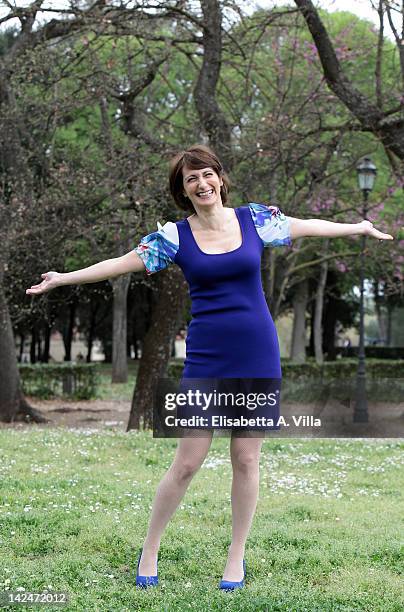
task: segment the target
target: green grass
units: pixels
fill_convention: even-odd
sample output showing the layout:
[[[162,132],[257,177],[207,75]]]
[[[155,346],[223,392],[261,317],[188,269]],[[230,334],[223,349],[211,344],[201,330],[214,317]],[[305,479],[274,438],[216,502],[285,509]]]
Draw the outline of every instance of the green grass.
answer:
[[[102,363],[98,365],[99,371],[99,383],[97,386],[96,399],[107,400],[114,400],[131,401],[135,386],[138,367],[138,363],[132,361],[128,363],[128,382],[112,384],[111,381],[111,377],[112,369],[111,364],[106,364]]]
[[[156,486],[171,462],[177,440],[153,439],[148,432],[129,432],[31,428],[0,430],[0,589],[36,591],[50,590],[70,592],[71,602],[64,610],[153,611],[215,610],[225,611],[401,611],[404,605],[400,537],[403,515],[403,442],[398,440],[287,440],[265,440],[262,451],[260,499],[246,548],[247,572],[246,588],[230,594],[217,589],[225,564],[231,529],[229,439],[214,438],[208,458],[193,480],[182,503],[167,528],[160,551],[159,588],[139,592],[134,586],[137,555],[145,534]]]

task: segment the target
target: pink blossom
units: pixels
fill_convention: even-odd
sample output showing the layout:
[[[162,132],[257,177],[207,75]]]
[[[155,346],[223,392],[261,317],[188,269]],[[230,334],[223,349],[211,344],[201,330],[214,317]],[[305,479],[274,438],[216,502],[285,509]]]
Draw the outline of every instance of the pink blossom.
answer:
[[[345,263],[338,261],[336,261],[336,266],[339,272],[344,273],[348,271],[348,269]]]
[[[372,212],[376,212],[376,213],[381,211],[384,210],[384,203],[383,201],[372,207]]]

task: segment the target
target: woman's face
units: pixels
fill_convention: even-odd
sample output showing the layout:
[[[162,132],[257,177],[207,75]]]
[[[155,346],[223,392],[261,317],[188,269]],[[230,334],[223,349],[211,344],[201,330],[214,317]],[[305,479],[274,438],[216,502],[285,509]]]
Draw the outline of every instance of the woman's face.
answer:
[[[220,188],[223,184],[223,179],[217,175],[215,171],[210,166],[199,170],[194,170],[185,166],[182,171],[183,175],[183,185],[184,189],[183,194],[190,199],[196,211],[200,208],[206,206],[211,206],[215,204],[222,204]]]

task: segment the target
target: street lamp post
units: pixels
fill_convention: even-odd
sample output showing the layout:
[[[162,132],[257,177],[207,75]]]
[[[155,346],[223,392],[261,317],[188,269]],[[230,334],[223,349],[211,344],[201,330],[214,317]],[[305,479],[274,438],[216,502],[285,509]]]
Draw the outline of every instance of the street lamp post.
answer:
[[[359,338],[358,368],[357,373],[357,393],[353,419],[354,422],[368,422],[368,408],[366,390],[365,346],[364,345],[364,293],[365,259],[366,237],[363,234],[361,242],[360,269],[360,315]],[[368,197],[373,188],[377,170],[370,157],[365,157],[360,160],[357,166],[358,183],[363,195],[363,206],[362,213],[363,219],[367,219]]]

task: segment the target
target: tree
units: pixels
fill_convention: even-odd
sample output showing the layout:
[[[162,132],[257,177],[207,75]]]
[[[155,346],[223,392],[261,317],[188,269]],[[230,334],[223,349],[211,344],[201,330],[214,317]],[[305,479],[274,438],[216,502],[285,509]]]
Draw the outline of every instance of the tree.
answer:
[[[295,3],[302,13],[317,49],[326,81],[329,87],[354,116],[358,123],[356,127],[366,132],[370,132],[381,141],[393,164],[394,156],[402,162],[404,158],[404,134],[403,101],[400,94],[399,102],[394,104],[394,98],[389,91],[387,108],[385,108],[385,97],[382,86],[381,73],[381,55],[383,47],[383,22],[385,11],[393,29],[399,55],[401,71],[400,82],[404,79],[404,53],[402,48],[403,38],[395,29],[391,15],[393,9],[390,2],[379,0],[378,9],[380,20],[380,29],[376,71],[376,99],[372,99],[360,91],[348,76],[337,56],[335,49],[318,11],[311,0],[295,0]]]
[[[52,61],[36,64],[42,51],[44,59],[49,49],[46,43],[51,40],[62,41],[64,36],[79,32],[92,26],[100,33],[105,26],[96,5],[87,10],[78,8],[74,3],[71,8],[71,18],[54,19],[38,27],[36,23],[38,11],[42,9],[42,1],[36,1],[23,8],[9,6],[9,13],[1,22],[14,18],[20,21],[20,28],[11,36],[5,35],[2,40],[0,66],[0,80],[1,88],[0,105],[1,127],[3,142],[0,171],[2,180],[0,211],[2,252],[0,258],[0,333],[1,371],[0,419],[10,421],[21,415],[40,420],[40,415],[28,406],[22,395],[15,352],[13,335],[4,284],[10,252],[10,247],[21,229],[25,209],[34,209],[35,203],[48,188],[47,176],[49,168],[47,152],[53,123],[47,123],[45,133],[35,124],[37,115],[28,113],[30,103],[23,113],[21,102],[16,95],[16,90],[22,86],[18,72],[23,68],[29,76],[28,84],[33,90],[40,89],[42,75],[52,71]],[[120,23],[121,13],[117,10],[107,24]],[[39,66],[42,73],[38,78],[33,74]],[[33,129],[27,128],[30,122],[34,124]],[[48,138],[39,139],[40,133]],[[40,102],[37,95],[34,102]]]
[[[20,18],[21,28],[5,43],[0,72],[5,83],[0,120],[5,142],[1,172],[3,181],[4,245],[5,294],[18,334],[34,320],[43,330],[56,302],[66,325],[68,301],[76,299],[84,321],[83,303],[90,289],[66,289],[21,310],[17,277],[28,283],[37,272],[37,258],[68,271],[136,247],[135,238],[155,230],[157,222],[177,220],[167,192],[166,159],[185,144],[202,140],[218,150],[233,178],[232,203],[263,200],[279,205],[287,215],[358,221],[354,169],[357,159],[372,148],[380,168],[373,212],[382,201],[385,210],[377,213],[386,223],[393,217],[392,197],[383,193],[398,185],[388,176],[386,156],[371,132],[364,132],[357,121],[326,85],[315,48],[296,8],[261,11],[246,17],[238,4],[204,0],[200,5],[172,0],[151,11],[143,5],[71,4],[65,13],[40,26],[36,21],[42,2],[20,9],[10,8],[10,16]],[[129,427],[149,424],[154,376],[165,376],[172,338],[186,305],[186,285],[172,268],[153,277],[135,278],[145,288],[143,293],[128,292],[129,277],[110,282],[115,291],[114,359],[117,378],[125,379],[126,353],[125,309],[132,312],[143,295],[153,295],[149,327],[143,339],[143,355],[133,399]],[[309,240],[286,250],[265,250],[263,261],[263,286],[274,319],[295,306],[297,323],[306,321],[306,310],[297,299],[300,284],[308,286],[308,307],[316,293],[316,348],[321,361],[321,322],[328,321],[330,275],[339,274],[335,262],[353,263],[359,249],[358,242]],[[360,23],[350,30],[348,17],[332,15],[329,28],[339,57],[351,81],[357,83],[359,69],[369,77],[374,67],[365,47],[377,49],[378,36]],[[389,85],[394,91],[393,70],[384,57],[380,64],[380,97]],[[368,263],[373,265],[377,257],[385,262],[386,280],[398,288],[398,270],[376,251],[369,254]],[[33,254],[25,253],[23,237],[35,241]],[[355,37],[364,44],[353,50],[349,37]],[[42,238],[58,230],[51,246]],[[354,263],[349,286],[356,283]],[[381,271],[373,267],[382,287]],[[372,95],[362,84],[363,96]],[[14,359],[11,346],[8,359]]]

